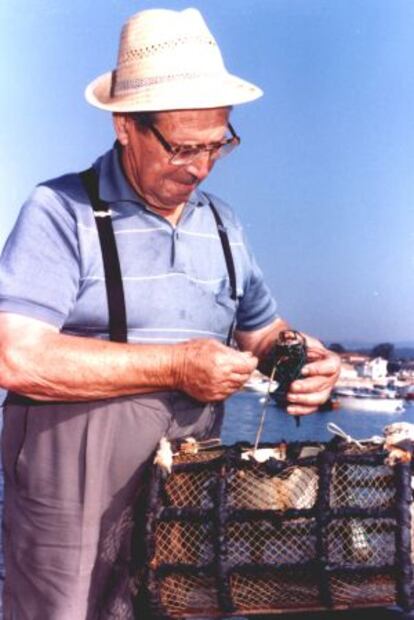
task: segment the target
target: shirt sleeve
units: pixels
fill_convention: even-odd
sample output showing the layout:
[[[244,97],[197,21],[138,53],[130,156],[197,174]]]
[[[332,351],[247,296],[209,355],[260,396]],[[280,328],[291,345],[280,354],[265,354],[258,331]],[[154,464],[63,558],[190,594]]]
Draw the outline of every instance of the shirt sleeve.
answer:
[[[79,287],[80,271],[76,221],[74,216],[67,207],[63,198],[54,190],[45,186],[39,186],[34,191],[22,208],[15,225],[5,245],[0,260],[0,311],[14,313],[41,320],[61,328],[75,303]]]

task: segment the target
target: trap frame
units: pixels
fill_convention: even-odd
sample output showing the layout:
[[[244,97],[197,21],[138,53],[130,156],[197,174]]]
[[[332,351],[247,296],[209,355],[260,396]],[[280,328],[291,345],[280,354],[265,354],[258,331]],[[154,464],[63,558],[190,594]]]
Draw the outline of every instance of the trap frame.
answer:
[[[413,569],[411,516],[412,494],[411,486],[412,464],[399,462],[392,467],[386,463],[388,453],[376,444],[367,444],[363,449],[335,438],[328,443],[300,442],[260,447],[275,448],[276,457],[261,463],[244,457],[251,446],[242,443],[199,451],[194,454],[180,451],[174,458],[171,474],[167,475],[164,468],[155,465],[149,487],[144,556],[146,567],[144,586],[152,615],[159,618],[215,617],[374,607],[397,605],[406,612],[413,608]]]

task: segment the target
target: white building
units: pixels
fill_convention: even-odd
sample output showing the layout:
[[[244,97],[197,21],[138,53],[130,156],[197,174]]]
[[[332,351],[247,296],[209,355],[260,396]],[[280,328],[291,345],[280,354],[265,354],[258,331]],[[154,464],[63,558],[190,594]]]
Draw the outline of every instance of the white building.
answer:
[[[386,378],[388,373],[387,372],[388,361],[380,357],[378,357],[371,360],[368,360],[361,364],[357,366],[358,376],[370,378],[374,382],[380,381]]]

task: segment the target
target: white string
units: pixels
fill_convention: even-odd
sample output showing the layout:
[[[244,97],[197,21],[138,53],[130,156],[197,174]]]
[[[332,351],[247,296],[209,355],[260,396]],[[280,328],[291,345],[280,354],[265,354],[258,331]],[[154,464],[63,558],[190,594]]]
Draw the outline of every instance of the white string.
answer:
[[[330,421],[327,425],[327,430],[333,434],[338,436],[344,439],[348,443],[353,443],[362,450],[364,447],[363,443],[369,442],[373,443],[377,443],[379,444],[384,442],[384,438],[380,436],[373,436],[367,439],[358,440],[354,438],[348,434],[336,424]]]
[[[276,362],[272,369],[271,376],[270,374],[269,381],[267,391],[263,404],[261,415],[257,432],[253,449],[253,455],[257,451],[263,429],[266,416],[267,408],[270,400],[272,389],[274,379],[276,371]]]

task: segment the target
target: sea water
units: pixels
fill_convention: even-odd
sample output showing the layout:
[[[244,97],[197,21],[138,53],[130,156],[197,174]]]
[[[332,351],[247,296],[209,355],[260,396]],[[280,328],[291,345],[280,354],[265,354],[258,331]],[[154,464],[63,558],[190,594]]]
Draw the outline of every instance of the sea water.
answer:
[[[296,441],[312,440],[319,441],[327,441],[333,437],[327,428],[328,422],[333,422],[347,434],[355,439],[365,439],[375,435],[382,435],[384,426],[397,421],[405,421],[414,423],[414,403],[408,404],[403,413],[391,413],[360,412],[355,410],[337,409],[301,417],[300,425],[297,426],[295,419],[277,407],[270,401],[266,409],[261,442]],[[222,433],[222,442],[228,445],[241,440],[254,444],[263,410],[263,394],[251,392],[240,392],[228,399]],[[330,613],[290,614],[275,616],[275,620],[300,620],[353,620],[396,620],[402,617],[401,613],[390,610],[371,610]],[[2,507],[3,489],[3,478],[0,470],[0,508]],[[0,578],[3,573],[3,562],[0,554]],[[0,620],[2,615],[0,606]]]
[[[382,435],[385,426],[394,422],[403,421],[414,423],[414,401],[409,401],[404,411],[400,413],[383,413],[349,410],[341,408],[300,417],[300,425],[297,426],[295,418],[279,408],[270,400],[266,410],[261,442],[296,441],[312,440],[319,441],[329,441],[333,436],[327,427],[329,422],[335,423],[348,435],[356,439],[364,439],[377,435]],[[223,428],[222,437],[224,444],[231,444],[237,441],[247,441],[254,444],[260,420],[263,410],[263,394],[252,392],[239,392],[227,401],[225,418]]]

